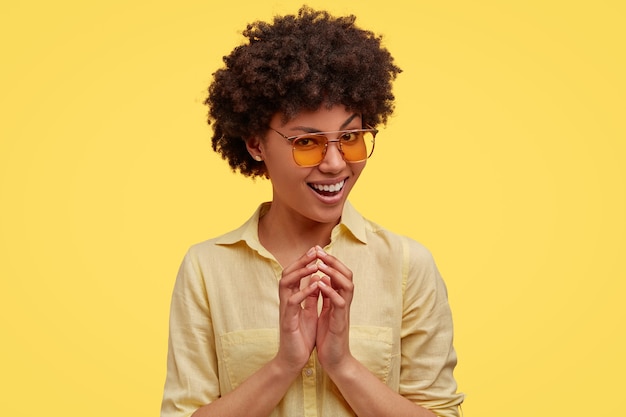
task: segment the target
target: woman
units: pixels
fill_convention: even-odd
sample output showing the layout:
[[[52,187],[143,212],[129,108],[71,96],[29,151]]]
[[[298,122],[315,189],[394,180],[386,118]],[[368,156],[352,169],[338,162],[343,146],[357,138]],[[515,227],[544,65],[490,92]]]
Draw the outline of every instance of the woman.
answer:
[[[360,216],[346,200],[373,150],[377,125],[384,124],[393,111],[392,82],[400,71],[378,36],[354,26],[354,16],[338,18],[303,7],[296,16],[277,17],[272,23],[256,22],[243,31],[249,41],[224,58],[226,66],[215,73],[206,102],[214,131],[213,146],[242,175],[269,178],[273,188],[272,202],[261,205],[253,216],[237,230],[192,247],[184,259],[175,286],[171,308],[168,366],[161,417],[178,416],[456,416],[464,395],[458,394],[452,373],[457,360],[452,344],[452,326],[445,286],[428,251],[417,242],[395,235]]]

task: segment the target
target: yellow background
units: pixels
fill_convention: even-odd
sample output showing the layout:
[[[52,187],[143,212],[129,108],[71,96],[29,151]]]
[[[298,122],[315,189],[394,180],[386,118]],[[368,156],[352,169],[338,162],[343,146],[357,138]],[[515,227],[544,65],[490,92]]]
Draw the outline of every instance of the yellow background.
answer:
[[[308,4],[338,13],[357,13],[359,24],[382,34],[404,72],[396,82],[397,112],[380,134],[376,152],[351,199],[368,218],[425,243],[433,252],[448,285],[460,361],[456,375],[466,397],[465,416],[621,415],[625,374],[624,309],[626,230],[626,168],[624,8],[622,1],[385,1],[356,2],[312,1]],[[221,58],[239,43],[246,22],[296,10],[300,3],[284,1],[57,1],[7,2],[0,10],[0,200],[0,415],[157,416],[165,372],[169,299],[178,265],[188,245],[238,227],[270,193],[269,183],[236,176],[210,149],[203,101],[211,73],[221,65]]]

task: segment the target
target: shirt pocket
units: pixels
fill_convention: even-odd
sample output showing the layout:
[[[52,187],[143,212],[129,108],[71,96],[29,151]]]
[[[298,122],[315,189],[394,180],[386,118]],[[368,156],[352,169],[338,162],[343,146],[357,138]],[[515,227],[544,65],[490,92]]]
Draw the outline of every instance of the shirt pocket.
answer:
[[[380,380],[384,383],[387,383],[391,365],[393,350],[393,335],[392,328],[386,327],[364,326],[351,326],[350,333],[350,348],[352,355]]]
[[[232,390],[237,387],[272,359],[278,351],[279,343],[279,335],[277,329],[252,329],[227,333],[221,336],[222,358]],[[392,358],[393,347],[392,338],[393,333],[391,328],[370,326],[350,326],[350,348],[353,356],[380,380],[385,384],[388,380]]]
[[[251,329],[228,333],[221,335],[222,357],[223,361],[232,389],[238,386],[272,359],[278,351],[279,339],[278,331],[275,329]]]

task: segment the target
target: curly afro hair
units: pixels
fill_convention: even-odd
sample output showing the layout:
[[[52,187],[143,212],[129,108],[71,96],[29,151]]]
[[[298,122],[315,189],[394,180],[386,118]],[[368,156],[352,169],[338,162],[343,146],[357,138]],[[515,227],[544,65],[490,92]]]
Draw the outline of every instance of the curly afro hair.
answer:
[[[354,26],[355,16],[335,17],[324,11],[318,11],[303,5],[298,14],[275,17],[273,23],[258,21],[248,25],[243,34],[249,42],[235,48],[230,55],[223,57],[225,67],[215,72],[205,104],[209,107],[208,123],[213,125],[212,148],[227,160],[232,169],[250,177],[268,177],[264,163],[254,160],[246,150],[245,139],[266,134],[271,117],[280,112],[287,120],[302,111],[314,111],[323,106],[343,105],[350,111],[360,113],[364,124],[374,127],[387,121],[393,110],[392,82],[402,70],[394,64],[392,55],[381,45],[382,37]]]

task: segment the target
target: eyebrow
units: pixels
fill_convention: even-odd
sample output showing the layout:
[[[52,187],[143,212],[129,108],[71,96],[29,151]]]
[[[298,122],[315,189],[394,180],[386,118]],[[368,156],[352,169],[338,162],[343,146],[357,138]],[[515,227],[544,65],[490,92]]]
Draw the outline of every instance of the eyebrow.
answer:
[[[318,133],[323,131],[318,130],[320,129],[310,127],[302,126],[295,126],[289,130],[299,130],[303,131],[307,133]],[[354,113],[340,126],[340,130],[342,130],[346,128],[356,117],[360,116],[360,114]]]

